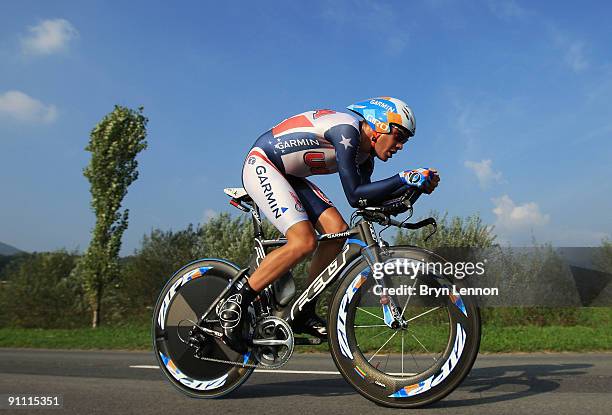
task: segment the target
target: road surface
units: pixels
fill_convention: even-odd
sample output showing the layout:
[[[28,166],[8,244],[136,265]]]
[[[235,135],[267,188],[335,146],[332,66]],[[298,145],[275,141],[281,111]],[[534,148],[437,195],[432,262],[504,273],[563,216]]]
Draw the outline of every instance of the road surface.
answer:
[[[62,394],[63,407],[50,412],[68,414],[111,414],[115,413],[154,414],[274,414],[292,415],[304,413],[335,414],[378,414],[407,412],[433,414],[585,414],[610,414],[612,410],[612,353],[589,353],[480,355],[470,375],[459,388],[445,399],[427,408],[416,410],[398,410],[379,407],[355,392],[337,372],[331,357],[325,354],[295,354],[281,372],[256,371],[244,385],[226,399],[200,400],[182,396],[161,374],[152,353],[138,352],[35,350],[30,349],[0,349],[0,394]],[[33,414],[51,411],[39,409],[0,410],[0,413]]]

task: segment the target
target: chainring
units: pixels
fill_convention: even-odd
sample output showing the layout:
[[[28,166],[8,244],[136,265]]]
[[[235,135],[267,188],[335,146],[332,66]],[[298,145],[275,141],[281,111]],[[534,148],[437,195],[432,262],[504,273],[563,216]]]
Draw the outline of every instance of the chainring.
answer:
[[[277,369],[284,365],[291,357],[294,349],[295,341],[292,329],[288,323],[283,319],[276,317],[268,316],[257,322],[253,339],[254,342],[252,350],[253,355],[257,360],[261,366],[272,369]],[[260,345],[256,344],[257,340],[280,340],[283,344],[275,345]]]

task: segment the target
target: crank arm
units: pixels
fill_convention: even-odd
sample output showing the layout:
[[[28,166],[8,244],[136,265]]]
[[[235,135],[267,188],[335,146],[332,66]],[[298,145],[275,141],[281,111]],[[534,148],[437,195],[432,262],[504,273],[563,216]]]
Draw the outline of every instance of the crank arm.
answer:
[[[209,329],[205,327],[197,327],[201,330],[206,334],[207,334],[211,335],[217,338],[221,338],[225,335],[223,333],[213,330]]]
[[[318,345],[322,344],[322,339],[318,338],[317,338],[298,337],[294,338],[294,344],[297,345]]]
[[[288,340],[284,340],[262,339],[254,339],[253,341],[252,339],[252,344],[256,346],[285,346],[290,347],[292,341]]]

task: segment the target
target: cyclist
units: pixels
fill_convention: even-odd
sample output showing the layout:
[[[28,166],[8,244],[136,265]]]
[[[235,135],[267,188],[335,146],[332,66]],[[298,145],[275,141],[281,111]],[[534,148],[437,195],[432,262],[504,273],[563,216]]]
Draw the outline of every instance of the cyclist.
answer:
[[[348,226],[334,205],[317,186],[305,178],[312,175],[338,173],[349,204],[354,208],[380,204],[406,191],[408,186],[414,186],[430,194],[440,181],[436,169],[405,170],[389,178],[372,182],[370,178],[373,171],[375,157],[385,162],[398,152],[415,133],[415,120],[412,110],[401,100],[389,97],[378,97],[353,104],[347,107],[353,114],[324,110],[308,111],[286,119],[258,138],[246,157],[242,176],[244,188],[274,226],[287,237],[287,244],[269,253],[250,277],[231,290],[226,300],[217,309],[228,345],[243,354],[247,349],[244,339],[249,336],[246,314],[249,304],[257,297],[258,293],[314,251],[309,271],[309,283],[314,280],[342,249],[345,239],[317,243],[315,230],[321,233],[339,233],[347,230]],[[313,300],[303,308],[293,324],[294,331],[325,338],[327,334],[326,322],[315,314],[315,304]]]

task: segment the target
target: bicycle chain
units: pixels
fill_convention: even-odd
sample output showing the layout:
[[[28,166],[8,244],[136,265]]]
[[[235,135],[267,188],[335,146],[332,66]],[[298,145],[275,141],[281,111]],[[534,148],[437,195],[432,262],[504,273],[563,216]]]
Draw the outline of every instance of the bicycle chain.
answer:
[[[257,364],[252,364],[240,362],[236,362],[232,361],[213,358],[195,356],[197,359],[214,362],[228,364],[235,366],[239,366],[256,368],[260,366]]]

